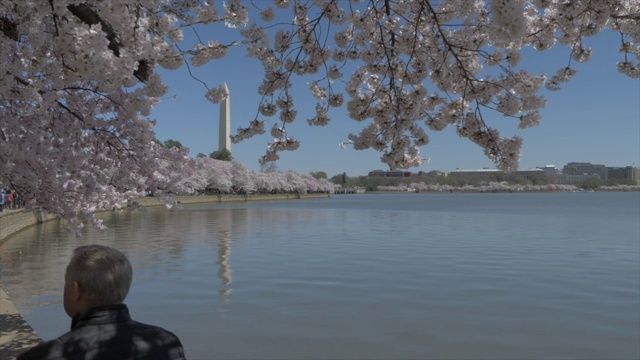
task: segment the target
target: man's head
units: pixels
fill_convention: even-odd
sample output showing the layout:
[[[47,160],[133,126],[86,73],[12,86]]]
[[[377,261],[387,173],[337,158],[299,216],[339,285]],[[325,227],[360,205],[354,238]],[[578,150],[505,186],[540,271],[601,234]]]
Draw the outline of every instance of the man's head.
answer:
[[[70,317],[74,316],[96,306],[122,303],[127,295],[132,281],[132,268],[130,263],[123,253],[113,248],[100,245],[87,245],[75,248],[72,257],[67,267],[65,276],[64,303],[65,310]]]

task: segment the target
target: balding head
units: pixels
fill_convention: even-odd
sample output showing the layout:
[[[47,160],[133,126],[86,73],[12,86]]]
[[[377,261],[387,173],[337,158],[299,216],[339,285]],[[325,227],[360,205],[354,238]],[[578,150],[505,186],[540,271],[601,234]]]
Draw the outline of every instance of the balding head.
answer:
[[[74,249],[72,257],[67,267],[65,277],[65,309],[70,316],[75,316],[77,312],[83,312],[92,307],[96,306],[122,303],[127,296],[132,280],[132,267],[126,256],[121,252],[111,247],[100,245],[86,245]],[[73,293],[67,294],[67,287],[72,287],[76,286],[81,295],[83,306],[73,306]]]

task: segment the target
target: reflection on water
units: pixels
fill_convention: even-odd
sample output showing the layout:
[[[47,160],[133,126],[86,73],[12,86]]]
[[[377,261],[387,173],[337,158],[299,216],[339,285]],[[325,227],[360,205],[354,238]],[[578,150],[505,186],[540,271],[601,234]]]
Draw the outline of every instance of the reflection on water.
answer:
[[[231,253],[231,229],[221,226],[218,232],[218,259],[217,263],[219,266],[218,277],[223,281],[219,290],[219,294],[225,296],[231,293],[232,273],[231,267],[229,262]],[[221,223],[226,224],[233,224],[233,219],[220,219]],[[232,218],[234,212],[228,212],[231,216]]]
[[[216,261],[211,263],[205,258],[206,266],[200,266],[198,271],[209,268],[220,280],[218,293],[223,297],[231,293],[232,274],[230,259],[234,234],[241,237],[251,216],[247,209],[227,209],[220,211],[195,207],[185,210],[169,210],[158,208],[116,214],[106,213],[101,215],[108,227],[105,231],[89,227],[83,229],[83,235],[80,240],[72,233],[67,231],[59,221],[53,221],[26,229],[13,239],[2,245],[0,258],[2,287],[10,294],[15,303],[19,304],[26,317],[43,317],[51,321],[37,331],[41,337],[48,338],[59,335],[68,328],[68,322],[62,310],[62,282],[66,266],[74,248],[81,245],[95,242],[121,249],[128,255],[134,267],[134,283],[132,293],[156,277],[158,269],[175,274],[184,274],[191,267],[185,255],[185,247],[189,245],[213,244],[217,246]]]
[[[232,277],[231,275],[232,271],[229,262],[229,258],[231,251],[231,239],[228,233],[222,234],[221,233],[222,237],[220,239],[218,247],[218,256],[219,258],[217,263],[220,267],[218,275],[222,281],[222,286],[218,292],[222,295],[228,295],[231,291],[230,285],[232,281]]]
[[[53,222],[26,230],[2,246],[1,284],[43,338],[52,338],[67,330],[69,322],[61,306],[63,272],[73,247],[94,241],[117,247],[128,253],[134,267],[134,283],[127,301],[135,318],[169,328],[183,339],[189,359],[305,358],[376,359],[402,358],[463,359],[564,358],[597,359],[638,359],[640,352],[640,194],[534,194],[338,196],[328,200],[190,206],[182,210],[151,209],[139,212],[106,215],[107,230],[85,229],[85,238],[78,240]]]

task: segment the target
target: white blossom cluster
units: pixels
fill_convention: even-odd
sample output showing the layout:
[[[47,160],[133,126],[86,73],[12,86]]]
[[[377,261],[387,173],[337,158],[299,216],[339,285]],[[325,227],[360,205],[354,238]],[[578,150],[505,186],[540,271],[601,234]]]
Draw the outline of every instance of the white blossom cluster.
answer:
[[[618,31],[621,36],[621,52],[624,58],[618,65],[619,72],[638,78],[638,58],[640,54],[640,3],[636,0],[520,0],[364,1],[360,2],[321,0],[309,2],[276,0],[273,7],[261,8],[261,22],[286,18],[276,13],[289,11],[291,22],[265,25],[252,24],[242,34],[252,42],[248,55],[261,61],[265,71],[264,81],[258,91],[264,97],[258,115],[269,117],[278,115],[283,123],[293,122],[296,114],[290,106],[283,107],[277,104],[289,102],[293,76],[318,76],[308,83],[308,89],[319,102],[316,106],[316,115],[306,121],[311,125],[325,125],[330,121],[329,108],[345,105],[352,119],[366,123],[358,134],[349,134],[348,139],[355,149],[371,148],[382,152],[381,160],[392,169],[419,165],[422,161],[418,149],[429,142],[426,130],[437,131],[455,125],[459,134],[478,144],[500,169],[510,170],[518,166],[522,138],[501,138],[498,130],[487,123],[496,114],[516,119],[520,128],[535,126],[541,121],[540,110],[547,104],[539,91],[544,87],[555,91],[576,73],[571,63],[588,61],[594,51],[584,44],[584,39],[607,29]],[[568,64],[561,64],[557,73],[548,79],[519,68],[522,48],[532,47],[538,50],[546,50],[557,44],[568,47]],[[263,160],[276,160],[285,137],[270,143]],[[239,133],[235,141],[248,138]],[[250,136],[259,132],[247,130],[243,129]]]
[[[153,121],[146,119],[151,109],[168,90],[154,70],[158,64],[170,69],[184,65],[185,56],[211,58],[220,57],[214,44],[184,52],[179,51],[175,44],[183,40],[181,25],[223,21],[212,6],[200,1],[123,0],[103,1],[92,0],[82,1],[0,0],[0,184],[15,190],[28,207],[39,207],[81,226],[83,220],[93,221],[98,228],[103,225],[92,215],[96,210],[117,209],[150,190],[160,194],[175,187],[179,180],[192,172],[187,150],[165,149],[154,142]],[[241,11],[235,13],[234,22],[244,24]]]
[[[310,125],[328,125],[331,108],[345,106],[351,118],[364,123],[361,132],[347,136],[355,149],[374,148],[382,153],[381,160],[392,169],[419,165],[423,160],[418,149],[429,142],[427,131],[438,131],[453,125],[460,135],[478,144],[501,169],[515,168],[520,154],[521,138],[501,138],[498,130],[488,125],[494,113],[515,119],[523,129],[540,123],[540,110],[547,103],[540,93],[541,88],[556,89],[575,74],[574,62],[588,61],[593,53],[585,39],[608,29],[620,33],[620,58],[617,68],[625,76],[640,78],[640,1],[636,0],[362,0],[280,0],[266,1],[228,0],[221,2],[198,0],[0,0],[0,183],[16,190],[29,206],[37,206],[68,219],[92,219],[92,211],[116,208],[147,190],[170,190],[192,170],[186,152],[162,148],[154,144],[153,122],[145,117],[167,90],[153,68],[198,67],[225,56],[230,46],[246,46],[248,56],[258,59],[264,69],[264,80],[257,90],[263,98],[257,109],[258,116],[231,138],[236,142],[264,132],[265,117],[276,117],[281,124],[260,162],[276,161],[281,151],[298,149],[300,142],[284,130],[298,115],[292,96],[293,77],[303,77],[316,101],[316,113],[307,120]],[[558,65],[558,72],[549,78],[519,68],[523,49],[530,47],[543,51],[557,45],[567,47],[567,63]],[[244,39],[224,45],[200,29],[217,25],[233,29]],[[218,103],[227,95],[213,85],[203,96]],[[197,44],[184,44],[184,28],[197,32]]]
[[[291,170],[284,172],[277,171],[263,172],[256,172],[248,168],[238,161],[222,161],[209,158],[197,158],[195,164],[195,170],[192,175],[184,178],[180,185],[183,193],[188,194],[200,193],[206,190],[215,190],[225,193],[234,191],[239,192],[250,192],[254,191],[269,192],[295,192],[303,194],[314,192],[323,192],[330,193],[335,190],[336,185],[325,179],[317,179],[308,174],[300,174]]]

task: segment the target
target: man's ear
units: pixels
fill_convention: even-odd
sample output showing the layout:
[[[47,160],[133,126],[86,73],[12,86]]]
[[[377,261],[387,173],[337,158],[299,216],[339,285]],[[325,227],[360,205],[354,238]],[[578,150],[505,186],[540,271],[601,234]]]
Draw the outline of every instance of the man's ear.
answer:
[[[82,289],[80,285],[77,281],[74,281],[72,285],[73,293],[72,293],[74,301],[76,302],[80,301],[83,298]]]

